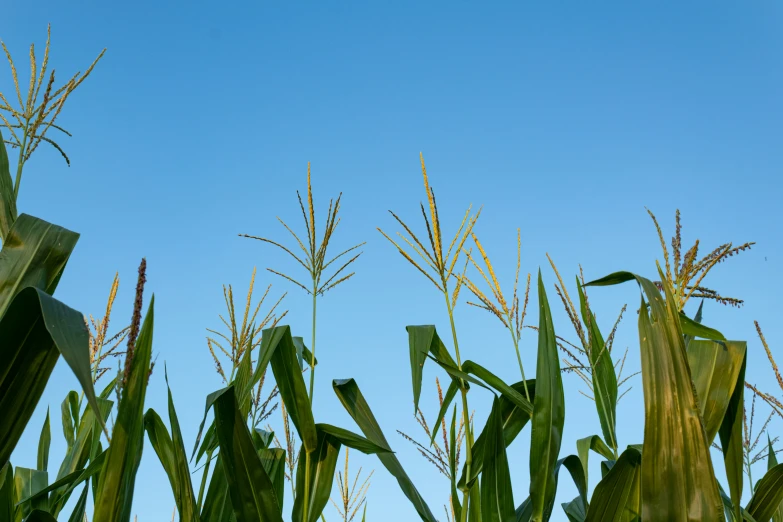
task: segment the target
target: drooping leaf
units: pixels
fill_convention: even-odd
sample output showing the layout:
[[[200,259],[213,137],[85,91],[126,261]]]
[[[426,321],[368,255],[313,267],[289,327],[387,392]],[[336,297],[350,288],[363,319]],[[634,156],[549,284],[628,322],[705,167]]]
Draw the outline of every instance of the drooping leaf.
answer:
[[[539,313],[538,348],[536,378],[536,392],[533,406],[532,429],[530,451],[530,494],[532,509],[531,521],[542,522],[547,505],[553,505],[556,492],[555,468],[557,463],[562,437],[565,415],[565,401],[559,361],[558,347],[548,301],[542,278],[539,270],[538,283]]]
[[[499,400],[496,396],[493,401],[492,409],[485,428],[486,437],[483,459],[483,470],[480,487],[482,522],[507,522],[513,518],[515,514],[510,472],[506,452],[506,447],[503,437],[503,430]]]
[[[214,401],[218,437],[220,441],[220,455],[234,512],[237,522],[282,522],[281,511],[272,481],[266,472],[254,447],[251,436],[244,419],[239,410],[233,387],[230,387]]]
[[[691,377],[678,308],[669,285],[659,268],[659,274],[664,282],[666,301],[654,284],[645,278],[631,274],[608,276],[613,279],[636,280],[648,298],[649,304],[642,299],[639,315],[639,328],[645,407],[644,455],[641,472],[642,490],[642,513],[645,518],[654,516],[673,521],[723,521],[723,505],[715,478],[708,443]],[[603,279],[591,284],[602,284]]]
[[[344,429],[327,424],[316,424],[316,427],[323,432],[330,435],[342,444],[348,447],[359,451],[365,454],[392,453],[388,447],[384,447],[374,443],[366,438]]]
[[[581,312],[584,323],[587,329],[590,347],[588,354],[590,360],[593,388],[596,407],[604,438],[610,447],[617,449],[616,434],[616,412],[618,393],[618,383],[610,352],[606,348],[604,339],[598,327],[595,315],[588,308],[586,298],[578,277],[577,278],[577,286],[579,294]]]
[[[641,506],[639,502],[639,495],[642,460],[642,454],[634,448],[628,448],[620,456],[616,463],[595,488],[584,522],[628,522],[641,520]],[[655,515],[650,519],[657,519]]]
[[[378,446],[391,450],[389,445],[369,406],[356,383],[353,379],[333,381],[333,389],[346,410],[356,423],[366,438]],[[378,458],[390,473],[396,478],[400,488],[413,505],[422,520],[426,522],[436,522],[435,518],[409,477],[402,467],[396,456],[392,453],[377,453]]]
[[[130,518],[136,475],[142,456],[144,433],[144,408],[151,358],[154,322],[154,295],[151,300],[140,332],[135,344],[134,354],[118,408],[118,414],[99,480],[93,518],[105,522],[128,522]]]
[[[757,484],[752,497],[746,509],[751,516],[758,522],[768,522],[778,510],[783,502],[783,464],[778,464],[767,471],[767,472]]]
[[[0,467],[7,462],[35,408],[41,396],[60,353],[81,383],[93,411],[100,411],[94,392],[90,372],[88,333],[82,315],[63,304],[38,288],[27,287],[16,295],[0,321],[0,338],[3,342],[0,352],[0,418],[5,419],[0,425]],[[8,259],[0,259],[1,268]]]
[[[453,378],[443,398],[443,401],[440,407],[436,421],[432,426],[432,431],[430,441],[431,445],[433,443],[441,426],[447,412],[450,407],[451,403],[459,390],[459,381]]]
[[[607,459],[612,460],[616,457],[613,452],[598,435],[588,437],[577,440],[577,453],[582,466],[586,484],[588,480],[588,472],[589,454],[590,450],[594,451]]]
[[[299,457],[296,476],[296,495],[292,515],[292,520],[308,522],[317,522],[329,500],[341,444],[336,438],[317,427],[318,433],[318,444],[316,450],[309,454],[309,473],[306,469],[308,460],[302,447]],[[305,496],[306,478],[309,478],[309,497],[305,507]],[[305,518],[305,508],[307,513]]]
[[[51,441],[51,435],[49,411],[47,407],[47,413],[39,440],[37,459],[37,469],[40,471],[48,471],[48,464]]]
[[[0,254],[0,318],[5,313],[14,297],[26,287],[35,287],[50,295],[54,292],[67,262],[79,238],[79,234],[26,214],[21,214],[15,222],[4,240]]]
[[[727,339],[718,331],[703,325],[689,318],[683,312],[679,312],[679,318],[681,327],[683,334],[695,339],[696,337],[709,340],[724,341]]]
[[[414,412],[418,411],[421,389],[423,373],[423,367],[429,353],[438,362],[446,365],[450,367],[457,368],[457,364],[453,359],[438,335],[434,326],[430,325],[426,325],[416,326],[412,325],[406,327],[409,337],[409,344],[411,371],[414,401]]]

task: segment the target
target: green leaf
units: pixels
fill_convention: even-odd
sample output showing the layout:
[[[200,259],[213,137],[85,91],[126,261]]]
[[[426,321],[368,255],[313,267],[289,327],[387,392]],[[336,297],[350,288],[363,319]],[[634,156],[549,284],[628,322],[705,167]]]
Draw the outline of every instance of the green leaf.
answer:
[[[67,522],[82,522],[85,520],[85,516],[86,506],[89,489],[89,485],[85,484],[81,494]]]
[[[503,430],[499,400],[496,396],[493,401],[492,409],[485,428],[487,435],[483,458],[483,470],[480,487],[482,522],[506,522],[513,519],[515,515],[515,511],[509,467],[506,452],[506,447],[503,437]]]
[[[570,502],[561,504],[562,507],[569,521],[570,522],[584,522],[586,517],[586,508],[580,495]]]
[[[259,367],[267,360],[271,362],[272,370],[282,399],[304,446],[309,453],[316,449],[317,439],[315,424],[308,393],[297,358],[296,349],[288,326],[273,327],[262,331],[262,338]]]
[[[457,409],[456,404],[453,409],[449,433],[449,468],[450,472],[451,502],[455,522],[461,520],[462,510],[457,489],[457,483],[456,476],[457,468],[456,457],[458,449],[457,446],[457,429],[456,427]],[[483,454],[482,456],[482,465],[483,463]]]
[[[609,460],[613,460],[615,457],[613,450],[607,446],[601,438],[597,435],[588,437],[577,440],[577,453],[582,466],[586,484],[588,480],[588,474],[589,452],[591,450],[595,452]]]
[[[769,522],[779,509],[783,500],[783,464],[778,464],[767,471],[763,478],[757,484],[751,500],[746,509],[753,518],[758,522]]]
[[[304,447],[300,452],[296,475],[296,495],[291,519],[297,521],[316,522],[320,516],[329,500],[337,462],[339,455],[341,444],[335,437],[317,428],[318,434],[318,444],[316,450],[310,453],[309,463],[310,469],[306,471],[307,461],[304,452]],[[307,508],[307,518],[304,517],[304,493],[306,485],[306,476],[309,477],[309,495]]]
[[[35,409],[60,354],[69,365],[80,382],[94,411],[99,411],[90,373],[89,350],[89,338],[83,318],[80,313],[68,307],[37,288],[28,287],[18,293],[0,320],[0,339],[4,340],[0,352],[0,418],[6,419],[0,425],[0,467],[7,462]],[[2,258],[0,262],[0,268],[9,260]]]
[[[15,481],[16,498],[20,498],[29,497],[39,492],[48,486],[48,473],[44,471],[40,471],[32,469],[17,467],[15,470],[14,483]],[[35,509],[47,509],[48,499],[44,496],[40,496],[31,502],[22,504],[16,512],[16,519],[20,520],[31,513]]]
[[[47,413],[39,440],[37,459],[37,469],[40,471],[48,471],[48,464],[51,441],[51,435],[49,411],[47,407]]]
[[[62,500],[68,496],[80,484],[84,482],[98,473],[102,467],[105,457],[105,452],[101,452],[85,469],[74,472],[59,479],[33,494],[23,498],[16,504],[20,506],[26,503],[37,502],[42,499],[46,500],[45,495],[64,487],[65,493],[59,496],[53,495],[48,503],[50,511],[61,509],[66,501]]]
[[[259,451],[259,455],[262,465],[270,478],[277,496],[282,515],[284,500],[285,478],[286,455],[286,451],[280,448],[264,448]]]
[[[768,471],[770,471],[778,465],[776,454],[771,441],[768,434]],[[778,506],[772,518],[772,522],[783,522],[783,500]]]
[[[17,217],[16,199],[14,193],[13,181],[11,177],[10,170],[9,160],[2,133],[0,131],[0,240],[5,240]]]
[[[532,508],[531,520],[538,522],[544,520],[544,514],[547,506],[553,504],[556,492],[556,484],[555,469],[560,448],[565,417],[565,406],[557,343],[549,305],[540,271],[538,277],[539,313],[538,348],[536,378],[536,393],[533,406],[532,429],[530,451],[530,493]]]
[[[0,520],[4,520],[9,521],[13,520],[16,502],[14,481],[13,474],[13,465],[8,461],[0,470]]]
[[[53,516],[47,512],[39,509],[37,509],[30,513],[28,517],[24,519],[24,522],[57,522]]]
[[[124,386],[122,398],[118,406],[118,416],[112,432],[111,440],[100,476],[93,518],[105,522],[129,522],[136,475],[142,454],[144,435],[144,408],[151,358],[154,322],[154,296],[153,296],[136,343],[129,373]]]
[[[504,395],[499,398],[501,415],[504,433],[504,442],[508,448],[531,418],[529,413],[518,406]],[[468,482],[466,475],[466,467],[463,463],[462,473],[457,487],[465,492],[470,490],[483,467],[483,460],[484,446],[487,435],[483,429],[481,433],[475,441],[472,450],[471,478]],[[531,400],[535,400],[535,379],[527,380],[527,387]],[[520,381],[510,386],[516,391],[522,393],[525,389],[525,384]]]
[[[368,440],[381,447],[391,450],[389,445],[369,406],[363,396],[356,382],[352,379],[333,381],[333,388],[342,404]],[[437,522],[429,508],[402,467],[396,456],[392,453],[377,453],[378,458],[390,473],[396,478],[400,488],[413,505],[422,520],[426,522]]]
[[[707,327],[689,318],[682,312],[679,312],[679,318],[681,327],[683,334],[692,337],[697,337],[705,339],[720,341],[726,341],[725,337],[717,330]]]
[[[71,404],[78,404],[78,392],[71,390],[61,404],[61,413],[64,437],[69,448],[74,444],[75,440],[76,423],[72,414],[71,413]]]
[[[693,340],[687,346],[688,361],[707,437],[707,442],[711,444],[719,430],[729,406],[730,400],[737,386],[744,387],[744,381],[740,381],[739,377],[746,354],[746,343],[737,341],[716,342],[712,341],[699,341]]]
[[[595,488],[584,522],[628,522],[641,520],[641,506],[639,502],[639,492],[641,480],[642,454],[637,450],[630,447],[624,451],[611,469]]]
[[[646,457],[642,461],[642,512],[670,521],[712,521],[723,520],[723,505],[716,481],[705,430],[691,377],[678,308],[669,285],[665,284],[666,301],[651,280],[627,273],[623,276],[613,275],[614,279],[636,280],[649,300],[649,306],[642,300],[639,316],[639,328],[645,407],[645,428],[644,445]],[[661,280],[666,280],[659,268]]]
[[[409,344],[411,371],[414,401],[414,413],[418,410],[421,391],[423,371],[423,367],[429,353],[438,362],[453,368],[457,368],[457,364],[453,359],[438,335],[434,326],[430,325],[423,325],[419,326],[405,326],[409,336]]]
[[[363,437],[348,430],[327,424],[316,424],[317,429],[333,437],[342,444],[348,447],[359,451],[365,454],[391,453],[391,449],[379,445]]]
[[[317,366],[318,362],[317,358],[313,358],[313,355],[309,349],[305,345],[302,337],[293,336],[292,339],[297,351],[297,355],[301,368],[304,369],[306,364],[309,368],[311,362],[314,362],[313,366]]]
[[[588,355],[590,360],[593,387],[596,407],[603,434],[610,447],[617,449],[616,426],[616,411],[618,391],[617,379],[610,352],[605,345],[604,339],[598,327],[595,315],[588,309],[586,298],[578,277],[577,278],[577,286],[579,295],[582,318],[587,329],[590,348]]]
[[[575,511],[579,507],[583,511],[587,501],[587,489],[585,476],[582,467],[580,459],[574,455],[570,455],[562,459],[558,460],[554,468],[554,486],[556,491],[559,480],[559,473],[563,466],[568,470],[579,492],[580,496],[571,503],[577,502],[578,506],[571,507],[566,510]],[[529,522],[532,518],[532,502],[530,496],[516,509],[516,520],[519,522]],[[555,498],[553,497],[546,505],[544,509],[543,520],[548,521],[553,514]],[[566,504],[562,504],[565,510]]]
[[[18,218],[4,240],[0,254],[0,317],[5,313],[14,297],[26,287],[37,287],[49,294],[53,294],[66,264],[79,238],[79,234],[23,213]]]
[[[222,458],[218,456],[215,461],[215,465],[213,473],[210,480],[201,514],[201,520],[204,522],[233,522],[236,520],[228,491],[228,486],[222,462]]]
[[[239,410],[233,386],[219,396],[214,403],[218,438],[220,442],[220,451],[222,463],[234,512],[237,522],[282,522],[281,510],[272,481],[266,472],[254,447],[249,430]]]

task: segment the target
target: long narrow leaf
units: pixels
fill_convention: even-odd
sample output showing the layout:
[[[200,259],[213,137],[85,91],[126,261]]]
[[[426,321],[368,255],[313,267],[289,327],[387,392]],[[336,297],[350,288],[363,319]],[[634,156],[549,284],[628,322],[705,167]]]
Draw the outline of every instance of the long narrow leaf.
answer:
[[[483,471],[480,484],[482,522],[506,522],[514,517],[515,511],[509,466],[506,453],[506,447],[503,437],[503,430],[499,400],[495,397],[485,430],[487,434],[483,459]]]
[[[322,430],[318,428],[318,444],[315,451],[311,452],[309,460],[310,470],[306,472],[307,460],[305,456],[303,447],[300,453],[296,475],[296,489],[297,493],[295,498],[292,515],[292,520],[310,522],[317,522],[329,500],[341,444],[336,438]],[[305,507],[305,497],[306,477],[310,477],[308,486],[309,494],[307,509],[307,518],[304,517]]]
[[[753,518],[758,522],[768,522],[776,512],[783,502],[783,464],[778,464],[769,470],[757,484],[753,495],[746,509]]]
[[[565,415],[565,405],[558,350],[549,304],[541,275],[539,270],[538,280],[539,314],[538,347],[536,381],[536,393],[533,406],[532,429],[530,451],[530,493],[532,508],[531,521],[542,522],[547,506],[553,504],[556,491],[555,467],[557,463],[562,437]]]
[[[356,423],[366,438],[378,446],[391,450],[389,445],[369,406],[356,383],[353,379],[333,381],[333,389],[346,410]],[[396,478],[400,488],[413,505],[422,520],[426,522],[436,522],[435,518],[409,477],[402,467],[396,456],[392,453],[377,453],[378,458],[390,473]]]
[[[585,521],[590,522],[627,522],[641,520],[641,507],[639,503],[638,492],[640,485],[642,454],[634,448],[628,448],[620,456],[617,462],[596,487],[592,497]],[[657,520],[657,516],[653,515],[650,520]]]

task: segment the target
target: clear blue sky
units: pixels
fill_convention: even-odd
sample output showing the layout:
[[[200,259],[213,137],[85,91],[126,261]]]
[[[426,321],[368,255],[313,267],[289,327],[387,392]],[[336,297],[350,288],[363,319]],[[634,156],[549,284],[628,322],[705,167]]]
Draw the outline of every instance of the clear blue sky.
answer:
[[[38,2],[7,3],[0,22],[0,34],[23,67],[30,42],[42,50],[49,21],[53,32],[51,63],[61,79],[86,67],[104,46],[109,51],[90,79],[74,94],[60,120],[75,136],[63,142],[73,162],[70,170],[51,149],[35,153],[22,184],[20,209],[83,234],[56,295],[80,311],[100,315],[115,270],[122,279],[114,326],[129,318],[136,266],[143,255],[149,262],[148,290],[156,292],[155,352],[167,365],[187,444],[193,443],[205,395],[221,386],[205,344],[206,327],[219,327],[224,282],[243,292],[254,266],[292,268],[277,251],[236,235],[244,232],[285,238],[275,215],[299,224],[294,190],[304,188],[307,162],[312,162],[317,209],[322,219],[328,197],[344,192],[343,221],[334,247],[367,240],[355,279],[326,296],[319,315],[317,419],[355,429],[330,390],[331,379],[356,376],[399,456],[436,514],[448,497],[447,484],[394,430],[419,433],[413,420],[405,325],[433,323],[448,329],[441,299],[374,229],[396,230],[387,208],[418,224],[422,191],[418,154],[424,152],[446,230],[453,232],[467,204],[485,205],[477,229],[507,286],[514,275],[516,227],[522,228],[523,271],[543,269],[559,333],[574,337],[555,298],[545,253],[551,253],[570,280],[581,262],[589,279],[623,268],[652,276],[660,247],[644,206],[656,212],[670,237],[676,207],[682,210],[686,243],[700,237],[705,250],[725,241],[757,241],[755,249],[715,270],[709,285],[748,301],[740,311],[708,303],[704,319],[732,338],[749,340],[749,379],[771,390],[774,382],[751,322],[757,319],[782,360],[783,332],[779,317],[783,208],[780,204],[783,130],[783,8],[779,2],[495,2],[378,2],[300,3],[242,2]],[[462,304],[456,313],[464,352],[509,380],[517,379],[512,348],[499,323]],[[141,521],[165,520],[175,506],[166,477],[149,445],[137,481],[135,510]],[[354,464],[376,470],[369,496],[369,521],[415,520],[415,513],[376,459],[357,458]],[[575,452],[575,439],[600,431],[591,401],[578,394],[579,381],[566,375],[567,415],[562,454]],[[54,411],[76,380],[59,365],[13,463],[31,466],[46,404]],[[310,336],[308,300],[292,286],[260,270],[258,284],[274,283],[273,294],[290,291],[285,301],[294,333]],[[602,328],[608,330],[622,304],[637,305],[638,289],[630,285],[591,292]],[[620,404],[620,443],[641,443],[641,379]],[[516,503],[525,499],[527,489],[528,430],[511,449]],[[639,369],[635,313],[628,313],[617,343],[631,348],[628,367]],[[147,403],[165,414],[163,371],[153,377]],[[434,369],[425,373],[424,411],[435,416]],[[522,340],[526,367],[535,368],[535,337],[529,331]],[[54,462],[63,454],[58,415],[54,415]],[[576,495],[569,478],[562,478],[558,503]],[[482,420],[489,398],[476,391],[472,400]],[[10,75],[3,66],[0,91],[11,92]],[[328,506],[327,520],[338,519]]]

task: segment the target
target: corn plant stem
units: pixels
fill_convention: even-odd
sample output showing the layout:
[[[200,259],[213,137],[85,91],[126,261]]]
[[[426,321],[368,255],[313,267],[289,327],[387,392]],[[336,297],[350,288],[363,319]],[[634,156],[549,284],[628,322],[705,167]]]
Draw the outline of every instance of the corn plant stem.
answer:
[[[745,452],[744,458],[746,466],[749,481],[751,496],[754,491],[754,485],[752,475],[751,465],[750,458],[750,454],[747,449]]]
[[[317,281],[313,277],[313,289],[312,330],[310,372],[310,380],[309,399],[312,408],[314,393],[314,385],[316,337],[316,321],[317,299]],[[310,473],[310,453],[305,451],[305,477],[304,492],[303,515],[303,522],[308,520]]]
[[[511,335],[515,350],[521,374],[526,399],[530,402],[530,397],[528,389],[526,382],[526,379],[522,361],[519,349],[519,340],[513,329],[510,314],[508,314],[508,318],[509,330]]]
[[[204,471],[201,482],[199,492],[197,504],[198,511],[201,512],[201,509],[206,483],[208,476],[212,459],[212,454],[210,451],[207,456],[207,461],[204,468]]]
[[[472,462],[472,457],[473,435],[470,426],[470,417],[467,397],[467,393],[464,384],[460,387],[462,399],[463,413],[463,417],[465,426],[466,440],[466,476],[470,477]],[[448,312],[457,362],[459,370],[462,371],[461,359],[453,313],[453,309],[450,301],[446,282],[444,277],[443,282],[444,294]],[[463,507],[461,515],[461,521],[466,522],[467,518],[469,497],[468,492],[463,492]]]

